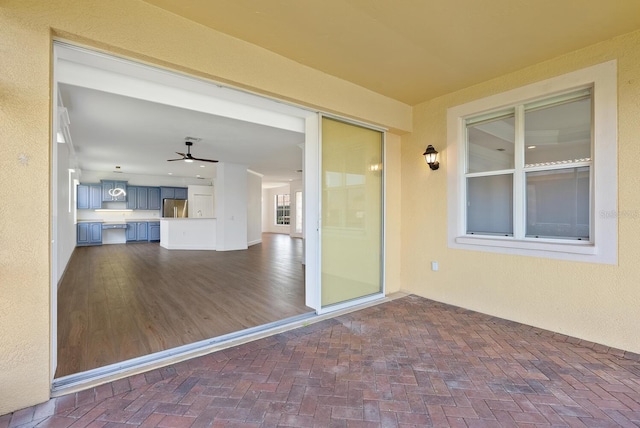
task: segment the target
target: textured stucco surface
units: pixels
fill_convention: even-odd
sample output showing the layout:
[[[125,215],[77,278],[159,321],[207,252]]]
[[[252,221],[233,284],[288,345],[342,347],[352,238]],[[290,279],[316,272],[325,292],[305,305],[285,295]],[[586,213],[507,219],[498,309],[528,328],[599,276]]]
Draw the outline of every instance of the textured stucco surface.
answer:
[[[640,117],[640,32],[634,32],[572,53],[418,105],[414,109],[413,133],[403,137],[402,158],[402,283],[404,289],[429,298],[640,354],[640,336],[638,332],[640,300],[640,194],[639,190],[640,148],[637,139]],[[618,176],[619,248],[618,265],[569,262],[539,258],[450,249],[447,245],[447,190],[446,146],[446,120],[447,108],[613,59],[618,60]],[[421,155],[428,143],[441,150],[440,171],[429,171]],[[429,263],[433,260],[440,262],[440,270],[432,273]]]
[[[257,92],[369,122],[402,132],[409,131],[411,126],[411,108],[404,104],[294,62],[265,50],[188,21],[138,0],[18,0],[12,1],[2,0],[0,4],[0,133],[3,151],[0,161],[0,199],[13,202],[0,205],[0,414],[45,401],[49,398],[50,370],[50,289],[49,285],[50,257],[50,100],[51,38],[59,38],[162,66],[246,88]]]
[[[385,151],[384,164],[386,169],[385,186],[386,190],[385,201],[385,268],[385,290],[386,294],[397,292],[401,290],[400,274],[401,270],[401,214],[402,210],[401,203],[401,165],[401,136],[391,133],[387,133],[385,141]]]

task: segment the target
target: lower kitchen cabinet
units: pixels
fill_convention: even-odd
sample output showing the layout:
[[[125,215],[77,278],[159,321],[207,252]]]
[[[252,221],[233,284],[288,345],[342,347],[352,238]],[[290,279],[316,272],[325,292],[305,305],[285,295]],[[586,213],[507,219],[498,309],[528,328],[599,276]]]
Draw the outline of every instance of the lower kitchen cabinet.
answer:
[[[158,222],[149,222],[148,225],[148,240],[151,242],[159,242],[160,240],[160,223]]]
[[[126,240],[127,242],[148,241],[148,222],[127,222]]]
[[[77,223],[77,246],[98,245],[102,245],[102,223],[96,222],[89,222],[85,223]]]

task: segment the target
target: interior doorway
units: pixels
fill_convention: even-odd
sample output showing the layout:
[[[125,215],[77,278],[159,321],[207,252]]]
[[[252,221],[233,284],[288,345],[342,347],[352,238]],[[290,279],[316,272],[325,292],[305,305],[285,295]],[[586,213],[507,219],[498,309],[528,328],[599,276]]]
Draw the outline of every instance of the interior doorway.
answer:
[[[86,138],[80,138],[73,144],[74,127],[82,127],[82,121],[102,114],[104,127],[124,129],[121,98],[132,104],[131,111],[140,114],[140,124],[159,142],[163,137],[158,127],[143,126],[152,116],[170,112],[170,126],[179,127],[183,117],[194,118],[183,132],[186,136],[201,123],[212,126],[244,126],[251,131],[279,141],[299,134],[302,138],[292,144],[292,154],[301,164],[289,169],[301,183],[304,165],[314,163],[300,156],[300,145],[316,144],[317,113],[200,80],[78,47],[56,42],[54,50],[53,160],[52,189],[52,350],[52,374],[59,373],[52,381],[54,390],[87,379],[109,376],[122,370],[184,351],[191,352],[199,346],[208,346],[241,333],[247,333],[314,313],[314,294],[307,291],[317,286],[313,276],[318,258],[303,260],[304,254],[314,254],[314,249],[303,251],[303,246],[317,246],[317,238],[284,241],[277,236],[253,237],[248,250],[223,252],[173,252],[147,243],[76,248],[76,227],[79,220],[74,186],[88,176],[95,182],[103,178],[140,181],[144,174],[137,172],[106,171],[104,176],[82,167],[78,159],[93,149],[82,144]],[[61,280],[64,273],[83,275],[83,269],[87,275],[97,274],[108,281],[91,283],[102,289],[89,300],[90,287],[72,289],[70,298],[84,300],[84,305],[105,306],[109,310],[93,312],[94,316],[65,306],[65,314],[58,314],[58,286],[67,287]],[[205,140],[195,145],[201,157],[213,158],[218,155],[230,165],[245,165],[254,182],[261,170],[225,151],[223,144],[215,145],[219,152],[209,157]],[[107,346],[109,328],[122,331],[130,327],[138,332],[127,342],[110,343],[111,348],[126,356],[127,361],[114,361]],[[159,288],[152,289],[164,281],[169,288],[186,280],[197,287],[182,292],[183,301],[178,302],[167,293],[162,300]],[[90,354],[91,365],[58,371],[58,357],[73,360],[74,351]],[[165,150],[166,154],[158,163],[167,164],[166,159],[176,157],[172,149],[158,145],[143,153],[124,155],[122,159],[140,159],[141,165],[157,151]],[[101,112],[94,101],[79,117],[69,113],[81,103],[82,97],[100,96],[109,102]],[[105,329],[92,332],[91,339],[97,343],[90,349],[82,335],[90,316]],[[174,323],[163,327],[169,336],[158,333],[163,321],[152,314],[164,305],[163,315],[170,312],[173,302]],[[131,314],[132,309],[124,302],[149,302],[152,309],[145,313]],[[118,141],[105,139],[98,148],[102,150],[129,150]],[[162,180],[158,185],[168,186],[176,177],[162,177],[155,172],[141,186],[153,185],[149,180]],[[215,295],[209,306],[218,307],[209,314],[197,309],[196,303],[204,303],[212,297],[206,293]],[[215,283],[228,285],[227,295],[212,289],[197,289],[198,282],[215,288]],[[66,346],[62,353],[57,340],[60,334],[83,350]],[[202,184],[202,173],[174,185]],[[58,331],[60,316],[67,317],[70,322]],[[217,327],[206,330],[201,326],[217,319]],[[117,169],[130,171],[135,167],[124,162]],[[250,282],[261,288],[258,294],[250,293]],[[146,114],[139,106],[153,105],[154,111]],[[262,148],[242,147],[246,153],[259,152]],[[187,325],[188,318],[200,313],[197,322]],[[280,148],[280,161],[286,161],[285,148]],[[277,293],[288,293],[291,305]],[[282,281],[299,288],[287,290]],[[91,129],[98,133],[101,128],[94,123]],[[125,283],[136,283],[137,287],[125,287]],[[105,355],[93,351],[102,348]],[[138,145],[129,143],[132,150]],[[191,297],[192,304],[185,303]]]
[[[176,145],[162,146],[163,139],[171,132],[167,125],[175,127],[192,117],[193,127],[173,136],[172,140],[187,138],[192,141],[191,129],[205,130],[210,119],[223,127],[242,122],[255,133],[271,136],[273,141],[281,141],[292,135],[301,135],[303,142],[297,144],[295,155],[300,160],[299,148],[303,148],[302,167],[294,168],[300,179],[286,178],[287,182],[297,182],[291,191],[293,208],[303,222],[292,221],[290,235],[300,235],[302,274],[304,281],[304,306],[317,314],[330,312],[384,297],[383,266],[384,224],[381,218],[367,224],[373,225],[376,260],[372,266],[377,273],[372,283],[375,289],[337,297],[330,301],[324,300],[321,284],[327,273],[336,274],[335,270],[327,269],[332,259],[322,252],[321,232],[329,226],[332,237],[353,237],[354,231],[347,228],[324,224],[321,220],[323,198],[322,181],[330,180],[333,170],[322,170],[323,156],[334,150],[323,146],[322,114],[210,82],[56,41],[54,48],[52,139],[52,202],[51,365],[52,377],[58,365],[58,286],[76,248],[76,231],[78,215],[75,205],[75,184],[88,175],[99,181],[102,176],[79,167],[77,156],[91,152],[92,147],[76,147],[70,142],[71,128],[81,126],[82,121],[70,117],[68,108],[82,100],[76,97],[67,107],[60,87],[75,89],[84,96],[102,96],[109,99],[111,110],[100,112],[88,107],[83,118],[107,117],[105,129],[123,130],[125,118],[134,117],[141,122],[136,131],[146,130],[154,136],[146,146],[138,140],[128,143],[116,134],[97,145],[98,153],[109,161],[109,180],[123,178],[121,165],[109,156],[109,150],[140,150],[122,157],[125,161],[136,158],[143,170],[172,159],[158,154],[167,152],[175,158]],[[255,328],[268,329],[275,326],[267,321],[265,325],[199,341],[188,328],[182,330],[194,343],[157,352],[147,343],[150,354],[107,366],[52,380],[52,390],[59,391],[68,386],[126,374],[131,369],[139,371],[168,359],[187,358],[193,354],[205,352],[220,341],[255,333]],[[365,215],[370,220],[383,211],[384,199],[382,157],[384,130],[374,129],[380,140],[372,158],[359,163],[358,169],[373,159],[377,162],[378,177],[368,181],[373,187],[365,189],[342,189],[351,193],[363,191],[374,210]],[[223,160],[236,171],[244,168],[253,175],[261,175],[258,168],[249,168],[252,162],[232,157],[233,143],[220,138],[214,143],[196,138],[199,157]],[[242,153],[249,153],[260,159],[268,157],[261,150],[269,145],[245,146],[236,143]],[[161,276],[179,281],[184,264]],[[221,219],[231,222],[245,219],[231,213],[217,210]],[[153,127],[148,120],[168,112],[172,116]],[[112,269],[118,269],[137,257],[127,256],[112,264]],[[346,275],[343,279],[353,280],[350,275],[370,276],[366,269]],[[155,319],[133,321],[153,329]],[[160,260],[170,254],[158,249],[152,256]],[[205,281],[215,273],[196,275],[194,281]],[[171,184],[165,173],[155,173],[154,180],[162,179]],[[144,106],[154,106],[153,114],[142,114]],[[368,126],[341,120],[360,129],[373,129]],[[131,252],[150,248],[135,244],[130,247]],[[142,174],[133,170],[129,176],[138,180]],[[130,105],[124,106],[117,101],[126,96]],[[188,178],[199,185],[202,176]],[[238,301],[221,306],[220,312],[233,305]],[[142,289],[138,291],[142,296],[154,293]],[[103,129],[99,126],[89,126],[91,132]],[[325,245],[339,245],[339,240],[335,240]],[[218,181],[213,184],[222,189],[223,183]],[[71,327],[68,332],[72,338],[75,332]],[[284,157],[286,153],[271,149]],[[188,256],[182,263],[190,265]],[[338,174],[352,175],[348,170]],[[150,256],[137,258],[143,262]],[[271,292],[271,301],[278,298]],[[92,108],[98,103],[86,103]],[[105,247],[106,252],[117,249]],[[126,168],[137,167],[128,163]],[[237,308],[232,312],[244,311]]]

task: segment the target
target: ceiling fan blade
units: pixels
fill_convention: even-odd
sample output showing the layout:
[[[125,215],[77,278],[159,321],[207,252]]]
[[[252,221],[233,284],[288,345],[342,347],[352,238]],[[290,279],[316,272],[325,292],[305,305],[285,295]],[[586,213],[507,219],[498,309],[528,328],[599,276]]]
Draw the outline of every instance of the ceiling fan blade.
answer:
[[[215,163],[220,162],[217,160],[205,159],[193,157],[190,157],[190,159],[198,161],[208,162]]]
[[[170,159],[166,161],[181,161],[185,159],[183,158],[179,158],[181,159]]]
[[[186,154],[179,152],[174,152],[181,156],[183,156],[183,158],[186,157]]]

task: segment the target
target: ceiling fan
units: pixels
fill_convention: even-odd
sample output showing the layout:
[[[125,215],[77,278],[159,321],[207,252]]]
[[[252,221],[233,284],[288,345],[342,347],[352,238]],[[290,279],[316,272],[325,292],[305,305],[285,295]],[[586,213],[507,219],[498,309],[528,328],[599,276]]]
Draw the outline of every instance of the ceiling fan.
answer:
[[[194,143],[190,141],[186,141],[185,144],[186,145],[188,149],[187,153],[175,152],[179,155],[183,157],[182,158],[174,159],[170,159],[166,161],[183,161],[188,162],[199,161],[217,163],[218,161],[219,160],[215,160],[200,158],[193,157],[190,152],[190,149],[193,144]]]

